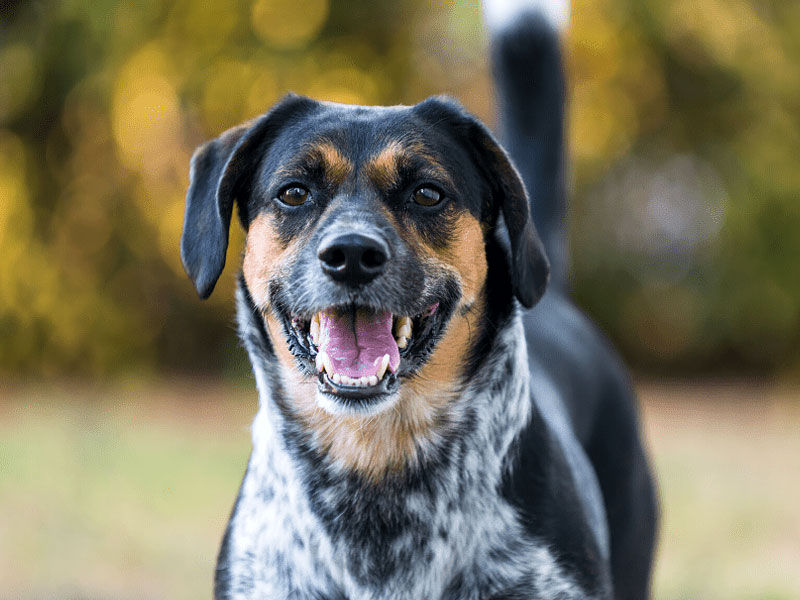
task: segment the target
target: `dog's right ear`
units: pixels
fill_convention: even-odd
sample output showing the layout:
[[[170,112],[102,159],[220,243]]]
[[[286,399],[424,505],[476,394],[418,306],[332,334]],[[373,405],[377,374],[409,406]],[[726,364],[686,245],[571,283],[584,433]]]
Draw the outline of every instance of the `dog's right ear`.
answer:
[[[228,243],[229,230],[234,200],[246,187],[265,150],[289,120],[307,112],[317,104],[314,100],[293,94],[285,97],[267,113],[253,120],[233,128],[199,147],[192,157],[190,171],[190,184],[187,192],[184,225],[181,240],[181,257],[184,268],[201,298],[207,298],[211,293],[224,267]]]

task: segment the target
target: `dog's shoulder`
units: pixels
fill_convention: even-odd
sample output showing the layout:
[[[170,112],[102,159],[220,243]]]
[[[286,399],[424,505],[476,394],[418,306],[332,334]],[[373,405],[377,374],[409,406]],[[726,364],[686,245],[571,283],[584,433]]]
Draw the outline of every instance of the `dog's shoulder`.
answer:
[[[610,587],[607,575],[609,551],[609,540],[602,497],[595,473],[573,430],[569,417],[556,388],[546,374],[538,373],[531,376],[531,417],[526,426],[519,432],[506,457],[506,469],[499,492],[515,509],[528,535],[544,542],[554,551],[557,562],[573,574],[576,583],[595,597],[603,597]]]

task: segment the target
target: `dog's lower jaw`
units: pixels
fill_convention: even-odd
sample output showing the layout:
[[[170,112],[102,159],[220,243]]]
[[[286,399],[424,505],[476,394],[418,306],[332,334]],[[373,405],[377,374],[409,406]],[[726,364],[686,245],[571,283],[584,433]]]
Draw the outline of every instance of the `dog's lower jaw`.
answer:
[[[366,419],[378,416],[385,411],[391,409],[397,402],[399,394],[397,393],[386,394],[378,399],[362,404],[357,405],[345,403],[328,393],[317,390],[316,395],[316,404],[329,415],[336,417],[342,417],[361,418]]]
[[[480,381],[471,381],[459,397],[452,399],[453,432],[440,436],[413,469],[388,473],[381,481],[372,481],[334,461],[287,411],[276,361],[263,354],[264,343],[255,343],[258,327],[240,293],[240,333],[251,356],[260,396],[260,408],[253,424],[253,452],[221,553],[218,569],[218,597],[310,598],[314,597],[364,599],[459,598],[476,600],[518,586],[547,598],[557,586],[562,598],[586,598],[559,566],[545,544],[526,536],[513,508],[496,494],[510,444],[529,417],[530,408],[526,351],[520,319],[515,313],[497,336],[482,365]],[[242,595],[226,594],[227,590],[239,589]],[[501,548],[503,560],[492,557]],[[504,402],[491,401],[501,395]]]

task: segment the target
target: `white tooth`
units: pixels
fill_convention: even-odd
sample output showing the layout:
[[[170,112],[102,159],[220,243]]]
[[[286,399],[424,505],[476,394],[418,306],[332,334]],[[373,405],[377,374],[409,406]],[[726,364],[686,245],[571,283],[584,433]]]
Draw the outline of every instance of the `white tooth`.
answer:
[[[411,321],[410,317],[406,316],[398,317],[395,323],[395,334],[398,336],[402,335],[401,332],[402,329],[407,326],[410,330],[411,325]]]
[[[311,321],[310,328],[310,334],[314,343],[316,344],[318,343],[319,331],[320,327],[318,314],[315,314]]]
[[[402,327],[400,327],[398,333],[398,337],[403,337],[410,338],[412,330],[411,325],[410,323],[404,323]]]
[[[368,383],[370,386],[374,386],[377,385],[378,381],[378,377],[374,375],[373,375],[368,378]]]
[[[334,372],[333,364],[331,359],[327,353],[323,351],[323,363],[328,375],[333,376]]]
[[[398,348],[402,349],[406,347],[409,340],[405,337],[398,337],[397,342]]]
[[[342,374],[341,379],[342,384],[347,385],[352,385],[352,381],[350,377]]]
[[[367,376],[364,376],[360,377],[360,383],[362,386],[366,386],[368,383],[368,378]]]
[[[389,354],[385,354],[382,359],[380,363],[377,371],[376,376],[378,380],[382,379],[384,375],[389,364],[390,359]]]
[[[325,360],[327,357],[327,353],[324,351],[320,351],[316,357],[315,363],[317,371],[320,372],[324,369],[325,365]]]
[[[334,373],[332,379],[334,383],[339,384],[341,383],[341,377],[338,373]]]

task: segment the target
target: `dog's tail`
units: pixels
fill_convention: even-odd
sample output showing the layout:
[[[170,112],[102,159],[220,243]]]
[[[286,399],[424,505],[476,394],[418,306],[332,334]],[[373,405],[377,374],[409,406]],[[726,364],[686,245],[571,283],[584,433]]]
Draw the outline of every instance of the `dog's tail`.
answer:
[[[500,138],[521,174],[531,199],[531,214],[545,246],[551,266],[551,286],[566,292],[568,264],[566,232],[566,183],[564,159],[564,113],[565,95],[560,33],[568,24],[570,11],[569,0],[483,0],[484,18],[491,37],[493,67],[498,95]]]

